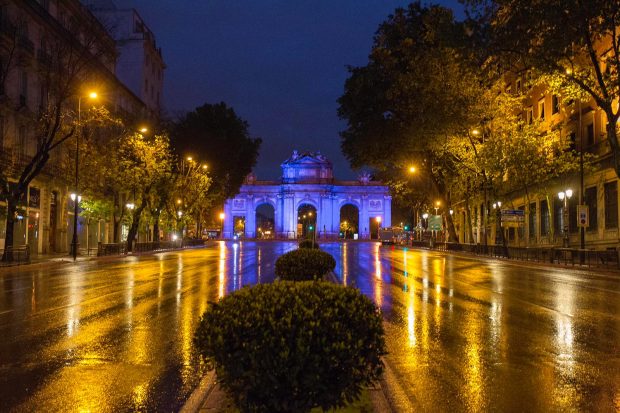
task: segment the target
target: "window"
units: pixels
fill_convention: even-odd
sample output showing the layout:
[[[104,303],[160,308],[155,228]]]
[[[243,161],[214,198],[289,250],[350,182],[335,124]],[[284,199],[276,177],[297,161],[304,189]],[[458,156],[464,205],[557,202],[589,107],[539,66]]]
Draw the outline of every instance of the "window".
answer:
[[[563,234],[564,221],[563,216],[563,202],[556,199],[552,200],[553,210],[553,218],[554,230],[555,234]]]
[[[605,229],[614,229],[618,227],[618,216],[617,181],[605,183],[604,188],[605,216]]]
[[[544,98],[538,101],[538,113],[539,117],[541,120],[545,118],[545,113]]]
[[[530,238],[535,238],[536,236],[536,203],[531,203],[529,207],[529,219],[528,223],[529,233]]]
[[[591,123],[587,125],[587,130],[586,134],[587,138],[587,145],[588,147],[594,145],[595,141],[594,136],[594,125],[595,124]]]
[[[552,114],[557,114],[559,111],[559,100],[557,95],[552,95]]]
[[[576,144],[576,133],[572,131],[568,137],[568,150],[570,151],[574,151],[577,149]]]
[[[597,188],[595,185],[594,187],[586,188],[585,193],[585,200],[584,198],[585,203],[588,207],[589,221],[589,226],[587,229],[590,231],[595,231],[598,229],[597,214]]]
[[[527,124],[532,124],[533,122],[533,107],[530,107],[526,109],[526,119],[525,119]]]
[[[544,236],[549,235],[550,230],[549,209],[547,200],[544,200],[540,202],[541,233],[541,236]]]

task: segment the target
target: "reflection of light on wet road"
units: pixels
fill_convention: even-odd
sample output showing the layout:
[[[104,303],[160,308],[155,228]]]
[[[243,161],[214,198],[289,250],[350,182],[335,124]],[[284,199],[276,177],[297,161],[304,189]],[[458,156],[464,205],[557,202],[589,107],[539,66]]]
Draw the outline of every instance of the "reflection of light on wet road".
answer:
[[[373,254],[374,258],[375,276],[374,285],[375,295],[374,299],[376,304],[381,308],[383,302],[382,287],[383,282],[382,277],[382,271],[380,257],[381,248],[381,243],[375,243],[374,248]]]
[[[219,242],[219,250],[218,273],[218,297],[221,298],[224,296],[226,278],[225,280],[226,258],[226,242]]]
[[[422,411],[613,411],[620,410],[620,292],[620,279],[541,267],[529,267],[414,249],[382,248],[376,243],[352,242],[346,244],[325,242],[320,247],[336,256],[336,273],[342,282],[357,288],[380,305],[384,314],[389,354],[386,359],[407,397]],[[204,367],[198,362],[191,339],[198,319],[211,302],[246,284],[272,281],[276,256],[297,247],[295,242],[245,242],[237,244],[222,242],[211,248],[64,265],[46,271],[22,269],[0,275],[0,398],[3,411],[63,411],[177,411],[198,382]]]

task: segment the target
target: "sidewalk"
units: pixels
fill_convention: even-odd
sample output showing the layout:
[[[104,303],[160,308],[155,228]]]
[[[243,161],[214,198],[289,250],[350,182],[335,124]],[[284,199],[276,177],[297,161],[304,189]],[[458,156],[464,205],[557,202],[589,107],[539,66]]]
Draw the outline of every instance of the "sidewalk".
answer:
[[[68,253],[57,253],[55,254],[41,254],[31,257],[29,262],[0,262],[0,271],[7,268],[22,267],[32,268],[36,266],[53,265],[72,263],[74,258]],[[76,257],[76,262],[82,262],[98,260],[115,259],[120,259],[132,256],[146,255],[172,251],[177,251],[191,249],[211,247],[215,245],[215,241],[207,241],[204,246],[190,246],[183,248],[164,250],[147,251],[143,252],[126,254],[110,255],[102,256],[81,254]]]

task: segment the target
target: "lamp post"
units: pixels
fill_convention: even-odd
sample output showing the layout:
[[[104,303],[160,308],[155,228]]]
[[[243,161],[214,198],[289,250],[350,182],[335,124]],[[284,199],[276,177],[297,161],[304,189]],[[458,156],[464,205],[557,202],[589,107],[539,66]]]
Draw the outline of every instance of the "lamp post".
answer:
[[[572,189],[567,189],[558,193],[559,199],[564,202],[563,209],[563,233],[564,231],[563,244],[564,248],[568,248],[570,243],[569,234],[569,211],[568,200],[572,197],[573,193]]]
[[[379,239],[379,233],[382,220],[382,218],[381,216],[377,216],[376,219],[377,225],[378,223],[377,236],[378,241]]]
[[[501,242],[503,233],[502,231],[501,222],[501,205],[502,205],[501,201],[496,201],[498,202],[493,203],[492,207],[496,213],[496,239],[495,244],[497,245]]]
[[[74,202],[73,232],[71,247],[71,253],[74,261],[76,262],[78,245],[77,229],[78,221],[78,213],[79,211],[78,206],[82,196],[77,195],[79,187],[79,139],[82,132],[81,117],[81,101],[84,96],[78,96],[78,121],[77,126],[79,130],[76,134],[75,172],[75,192],[70,196]],[[87,97],[90,99],[96,99],[98,95],[96,92],[90,92]]]

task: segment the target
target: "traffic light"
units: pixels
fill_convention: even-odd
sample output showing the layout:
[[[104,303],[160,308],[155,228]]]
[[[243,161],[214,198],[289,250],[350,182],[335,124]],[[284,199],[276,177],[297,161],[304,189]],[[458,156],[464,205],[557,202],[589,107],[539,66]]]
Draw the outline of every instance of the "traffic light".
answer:
[[[311,231],[313,230],[313,226],[311,224],[309,227],[310,232]]]
[[[407,231],[409,230],[409,226],[405,225],[407,226],[404,226],[404,230]]]

